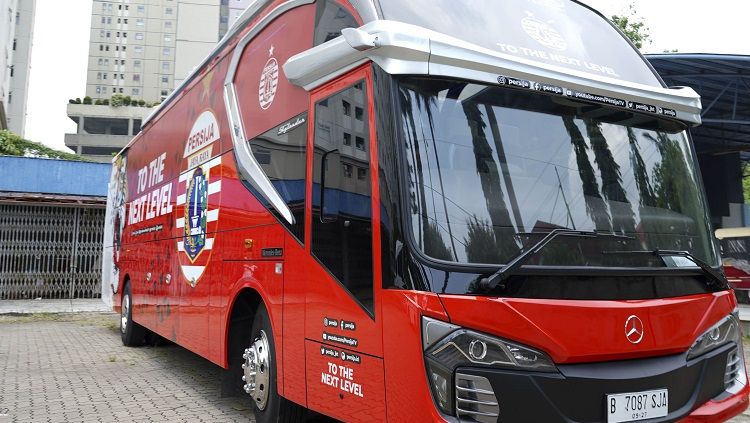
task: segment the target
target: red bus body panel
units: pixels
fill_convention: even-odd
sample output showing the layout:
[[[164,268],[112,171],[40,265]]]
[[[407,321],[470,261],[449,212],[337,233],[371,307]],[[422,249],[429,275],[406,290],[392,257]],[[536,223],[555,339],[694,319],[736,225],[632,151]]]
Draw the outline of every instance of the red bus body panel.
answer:
[[[128,280],[133,291],[133,319],[150,330],[227,369],[230,316],[238,296],[250,289],[258,294],[269,312],[276,350],[278,392],[291,401],[345,421],[431,422],[444,420],[433,403],[423,357],[421,325],[423,315],[519,342],[546,352],[557,363],[586,363],[669,355],[685,352],[700,334],[736,308],[736,301],[729,291],[667,299],[632,301],[576,301],[513,299],[450,295],[382,288],[378,149],[371,64],[364,64],[311,93],[289,83],[280,69],[275,100],[266,110],[259,105],[259,79],[271,57],[280,65],[293,55],[311,47],[316,7],[315,3],[291,9],[262,30],[243,52],[237,69],[236,86],[246,138],[251,139],[307,111],[306,224],[304,242],[298,241],[242,182],[234,156],[229,121],[223,95],[224,83],[238,36],[145,129],[127,149],[127,222],[121,235],[123,249],[116,261],[119,271],[119,285],[113,300],[119,312],[123,285]],[[369,93],[369,172],[372,189],[373,312],[369,314],[311,253],[315,103],[362,80]],[[185,245],[191,183],[206,183],[206,242],[197,254],[187,254],[196,246]],[[742,392],[718,402],[710,401],[694,411],[686,421],[715,421],[735,415],[747,407],[748,386]],[[634,313],[644,321],[647,336],[637,345],[629,343],[618,328]],[[356,330],[351,332],[326,327],[329,319],[356,322]],[[354,337],[357,345],[344,345],[330,339],[329,334]],[[249,25],[248,30],[283,1],[275,1]],[[262,249],[282,249],[282,256],[264,257]],[[197,167],[205,174],[196,177]]]

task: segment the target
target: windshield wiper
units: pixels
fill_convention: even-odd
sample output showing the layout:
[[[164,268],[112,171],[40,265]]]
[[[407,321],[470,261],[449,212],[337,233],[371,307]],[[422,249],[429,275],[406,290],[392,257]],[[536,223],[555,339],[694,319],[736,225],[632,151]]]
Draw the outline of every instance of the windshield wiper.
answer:
[[[488,291],[492,290],[509,277],[514,274],[514,271],[526,263],[531,258],[538,253],[550,242],[558,236],[577,237],[585,238],[606,237],[614,237],[619,238],[632,239],[632,237],[622,235],[592,231],[575,230],[566,228],[558,228],[547,232],[537,232],[523,233],[526,235],[533,235],[546,234],[542,239],[528,247],[523,252],[516,256],[504,266],[496,272],[485,278],[480,279],[479,283],[479,287]]]
[[[616,254],[627,255],[634,255],[638,254],[653,255],[660,258],[669,257],[684,257],[692,262],[704,272],[714,282],[709,285],[715,285],[720,288],[728,289],[729,287],[728,283],[720,271],[714,268],[709,264],[702,260],[696,257],[688,251],[678,250],[671,250],[656,249],[652,250],[617,251],[603,251],[602,254],[618,255]]]

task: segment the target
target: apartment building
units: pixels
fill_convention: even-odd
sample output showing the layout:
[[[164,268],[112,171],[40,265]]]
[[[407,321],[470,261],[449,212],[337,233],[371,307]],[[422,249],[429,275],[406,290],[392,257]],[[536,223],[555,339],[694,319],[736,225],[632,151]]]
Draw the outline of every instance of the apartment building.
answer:
[[[0,0],[0,129],[8,129],[22,136],[24,136],[28,94],[28,86],[36,0]]]

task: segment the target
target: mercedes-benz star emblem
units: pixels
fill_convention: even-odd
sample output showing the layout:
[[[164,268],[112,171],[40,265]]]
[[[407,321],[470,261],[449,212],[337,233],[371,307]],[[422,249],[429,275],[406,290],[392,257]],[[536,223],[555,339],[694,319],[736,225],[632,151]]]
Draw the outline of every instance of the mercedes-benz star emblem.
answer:
[[[643,339],[644,333],[644,327],[642,322],[640,318],[635,315],[632,315],[627,318],[625,325],[625,333],[627,340],[633,344],[638,344]]]

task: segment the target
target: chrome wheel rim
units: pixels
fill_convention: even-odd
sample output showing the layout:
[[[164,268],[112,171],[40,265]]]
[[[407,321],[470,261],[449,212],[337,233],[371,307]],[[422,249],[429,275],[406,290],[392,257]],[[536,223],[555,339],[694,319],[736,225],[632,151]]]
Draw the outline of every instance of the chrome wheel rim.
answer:
[[[123,301],[121,309],[121,318],[120,325],[121,333],[125,333],[127,328],[128,320],[128,315],[130,307],[130,296],[126,294],[123,298]]]
[[[268,401],[270,386],[270,369],[271,363],[270,348],[267,335],[262,329],[250,347],[246,349],[243,354],[244,363],[242,364],[243,372],[244,389],[246,393],[250,395],[259,410],[264,410]]]

